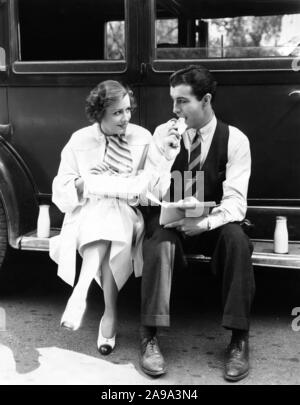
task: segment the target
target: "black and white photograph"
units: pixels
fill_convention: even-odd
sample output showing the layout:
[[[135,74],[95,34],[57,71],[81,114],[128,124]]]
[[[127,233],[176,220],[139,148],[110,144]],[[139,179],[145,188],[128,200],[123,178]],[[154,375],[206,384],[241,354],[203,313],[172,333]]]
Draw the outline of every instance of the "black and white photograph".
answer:
[[[95,398],[102,400],[184,399],[202,400],[209,385],[233,392],[238,386],[300,386],[300,0],[0,0],[0,386],[43,387],[92,387]]]

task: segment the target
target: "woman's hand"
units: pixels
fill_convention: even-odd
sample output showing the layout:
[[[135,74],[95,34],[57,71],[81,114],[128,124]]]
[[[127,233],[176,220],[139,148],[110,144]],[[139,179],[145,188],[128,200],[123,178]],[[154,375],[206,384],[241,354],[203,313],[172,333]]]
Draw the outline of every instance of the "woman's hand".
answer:
[[[90,169],[90,173],[93,174],[101,174],[105,173],[110,174],[116,174],[116,172],[111,169],[107,163],[103,162],[100,163]]]

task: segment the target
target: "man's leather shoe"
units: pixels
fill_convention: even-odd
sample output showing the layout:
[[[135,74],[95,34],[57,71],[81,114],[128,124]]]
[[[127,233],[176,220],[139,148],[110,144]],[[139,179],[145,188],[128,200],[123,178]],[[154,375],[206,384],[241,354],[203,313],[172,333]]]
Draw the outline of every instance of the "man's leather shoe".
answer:
[[[249,371],[249,353],[248,338],[244,339],[237,339],[232,341],[228,347],[226,351],[226,357],[224,374],[224,378],[229,381],[238,381],[244,378],[248,375]]]
[[[141,355],[140,364],[143,371],[147,374],[151,376],[158,376],[166,373],[166,364],[158,345],[157,338],[155,337],[143,337],[141,344]]]

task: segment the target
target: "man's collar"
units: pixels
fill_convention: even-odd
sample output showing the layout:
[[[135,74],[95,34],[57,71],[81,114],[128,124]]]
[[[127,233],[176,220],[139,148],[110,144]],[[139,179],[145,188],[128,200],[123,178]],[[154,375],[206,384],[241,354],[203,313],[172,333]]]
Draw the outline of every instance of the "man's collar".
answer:
[[[215,115],[213,115],[212,119],[204,126],[201,128],[197,130],[193,128],[187,130],[188,136],[190,140],[191,143],[196,135],[197,131],[200,133],[201,139],[202,141],[209,136],[209,135],[214,133],[217,124],[217,120]]]
[[[214,131],[216,127],[217,123],[216,117],[217,116],[213,115],[212,119],[204,126],[198,130],[201,136],[202,140],[203,140],[212,133],[214,133]]]

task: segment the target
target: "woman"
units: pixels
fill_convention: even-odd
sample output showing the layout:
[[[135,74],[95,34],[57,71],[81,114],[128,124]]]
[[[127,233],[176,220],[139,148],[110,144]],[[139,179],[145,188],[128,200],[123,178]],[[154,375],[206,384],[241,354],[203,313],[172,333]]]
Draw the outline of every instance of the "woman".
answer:
[[[134,103],[132,92],[116,81],[109,80],[101,83],[92,91],[87,99],[86,114],[93,124],[74,133],[62,152],[59,170],[53,182],[53,201],[62,212],[66,213],[60,235],[50,240],[50,255],[58,264],[58,275],[73,287],[75,277],[76,249],[82,257],[82,265],[78,281],[72,292],[61,320],[61,326],[74,330],[79,329],[86,306],[86,298],[91,281],[95,278],[103,289],[105,308],[99,327],[97,346],[101,354],[109,354],[115,346],[117,315],[117,299],[118,293],[134,270],[136,276],[141,276],[142,262],[141,245],[144,225],[141,213],[135,206],[139,202],[134,194],[140,194],[141,190],[148,187],[153,191],[152,183],[158,189],[165,189],[168,185],[168,169],[164,179],[157,174],[164,168],[158,164],[155,149],[149,152],[147,165],[149,170],[140,171],[144,167],[149,145],[152,139],[150,132],[140,126],[129,123]],[[132,193],[124,195],[124,191],[135,189]]]

